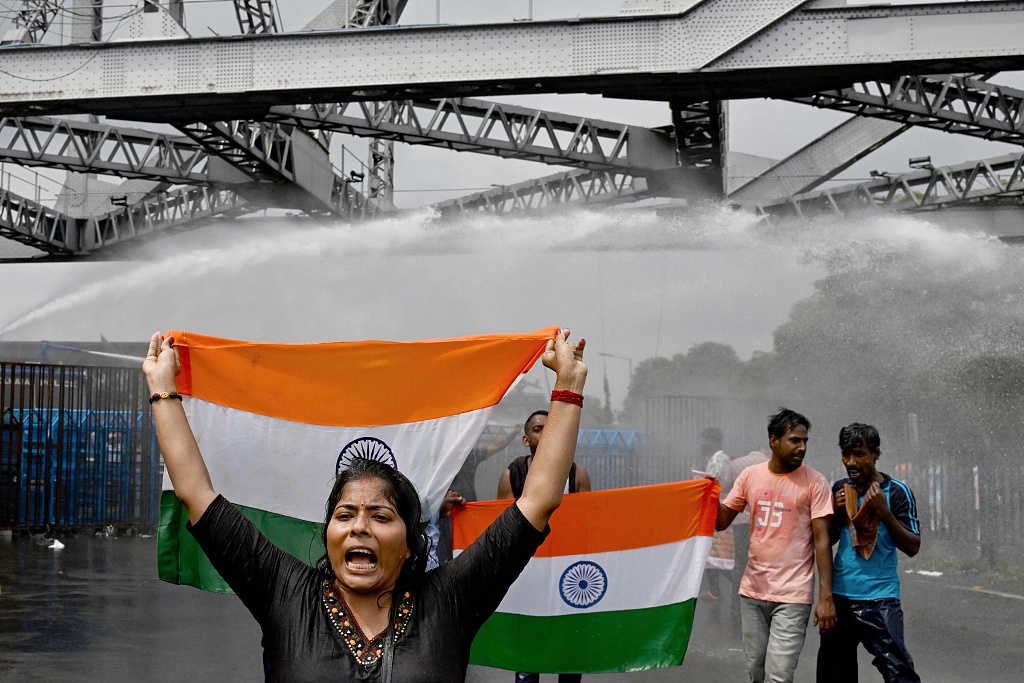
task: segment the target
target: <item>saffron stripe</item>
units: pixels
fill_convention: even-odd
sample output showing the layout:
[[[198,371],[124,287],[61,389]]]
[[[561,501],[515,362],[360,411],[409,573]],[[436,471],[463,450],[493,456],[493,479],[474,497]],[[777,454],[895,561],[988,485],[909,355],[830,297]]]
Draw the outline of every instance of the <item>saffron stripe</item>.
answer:
[[[496,405],[518,377],[535,363],[558,328],[553,327],[529,333],[401,342],[372,341],[313,344],[270,344],[218,338],[182,331],[171,331],[181,355],[182,371],[177,380],[178,392],[248,412],[307,423],[334,426],[372,426],[424,421]]]
[[[681,664],[692,630],[695,599],[675,604],[647,609],[579,615],[536,617],[496,613],[485,623],[473,642],[470,661],[475,664],[513,670],[546,673],[585,673],[637,671]]]
[[[566,495],[550,521],[551,533],[534,556],[539,557],[620,551],[678,542],[696,536],[713,536],[720,484],[711,480],[703,479],[689,481]],[[511,502],[507,500],[471,503],[460,509],[453,510],[453,547],[458,550],[467,548]],[[621,523],[598,524],[595,520],[621,520]]]

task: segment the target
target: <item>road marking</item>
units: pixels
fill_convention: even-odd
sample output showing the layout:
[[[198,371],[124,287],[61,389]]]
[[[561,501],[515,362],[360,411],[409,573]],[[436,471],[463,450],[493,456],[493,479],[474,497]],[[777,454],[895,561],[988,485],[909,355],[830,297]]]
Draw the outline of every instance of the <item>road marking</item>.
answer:
[[[1020,600],[1024,601],[1024,596],[1015,594],[985,589],[980,586],[966,587],[960,586],[956,586],[945,584],[946,588],[970,592],[981,593],[1011,599]],[[907,574],[912,575],[916,574],[931,577],[941,576],[943,572],[929,572],[921,570],[907,570]]]
[[[1024,596],[985,589],[978,586],[972,587],[948,586],[950,588],[963,591],[981,593],[992,595],[1005,598],[1020,600],[1024,601]]]

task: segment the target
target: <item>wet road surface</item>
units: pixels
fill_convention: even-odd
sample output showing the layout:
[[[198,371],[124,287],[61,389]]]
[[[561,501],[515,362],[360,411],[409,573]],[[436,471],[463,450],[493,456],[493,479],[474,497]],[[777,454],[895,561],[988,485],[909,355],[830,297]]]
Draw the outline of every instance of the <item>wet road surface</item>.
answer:
[[[65,549],[56,552],[28,537],[0,543],[0,681],[18,683],[59,680],[80,683],[178,683],[262,681],[260,631],[238,599],[167,584],[156,579],[156,539],[68,537]],[[1024,589],[982,592],[948,579],[904,575],[903,603],[907,621],[907,643],[926,683],[1020,683],[1024,667],[1024,599],[1017,597]],[[602,683],[672,681],[747,681],[738,630],[717,618],[721,602],[702,600],[698,607],[694,635],[683,667],[647,672],[587,676]],[[810,631],[797,674],[798,683],[813,682],[817,635]],[[472,666],[468,680],[474,683],[512,683],[512,673]],[[865,653],[861,654],[861,681],[881,681]],[[555,677],[544,676],[545,683],[553,683]]]

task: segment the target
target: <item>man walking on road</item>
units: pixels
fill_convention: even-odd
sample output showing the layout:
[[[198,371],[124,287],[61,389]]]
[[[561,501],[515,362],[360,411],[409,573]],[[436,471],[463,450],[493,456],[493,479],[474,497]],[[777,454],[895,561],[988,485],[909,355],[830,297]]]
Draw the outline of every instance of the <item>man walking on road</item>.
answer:
[[[835,624],[835,610],[832,599],[832,562],[829,535],[832,511],[832,500],[827,481],[820,473],[804,465],[810,424],[806,417],[783,407],[769,422],[768,429],[772,458],[766,463],[749,467],[741,472],[725,500],[719,506],[715,530],[726,529],[739,513],[749,506],[751,511],[749,560],[740,585],[742,633],[748,672],[752,683],[792,683],[803,644],[814,595],[814,566],[816,561],[819,578],[819,597],[813,620],[823,634]]]
[[[849,476],[836,482],[832,487],[835,505],[831,538],[838,546],[834,562],[834,589],[837,623],[833,630],[821,635],[817,664],[817,683],[854,683],[858,680],[857,647],[860,642],[874,656],[873,663],[887,683],[916,683],[920,681],[904,641],[897,549],[912,557],[920,549],[920,531],[914,495],[908,484],[876,470],[876,464],[881,454],[879,433],[874,426],[854,422],[840,431],[839,444],[843,464]]]

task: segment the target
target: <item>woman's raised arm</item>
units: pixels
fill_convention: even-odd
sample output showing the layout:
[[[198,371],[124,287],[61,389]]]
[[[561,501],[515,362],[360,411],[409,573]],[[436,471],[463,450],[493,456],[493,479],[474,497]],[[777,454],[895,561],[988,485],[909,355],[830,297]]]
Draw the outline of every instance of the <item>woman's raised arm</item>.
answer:
[[[566,481],[573,462],[581,414],[581,407],[564,401],[552,401],[542,435],[526,477],[522,496],[517,502],[519,509],[535,528],[543,531],[551,515],[561,502]],[[555,390],[582,394],[588,369],[582,360],[585,339],[573,345],[566,343],[569,329],[558,331],[554,340],[548,342],[547,349],[542,357],[542,362],[556,373]]]
[[[152,402],[152,409],[159,447],[176,494],[186,507],[191,522],[196,523],[217,495],[196,441],[187,420],[181,401],[172,399],[163,399]],[[156,394],[176,392],[175,376],[180,369],[177,352],[173,347],[173,338],[163,338],[158,331],[152,337],[143,370],[151,393]]]

